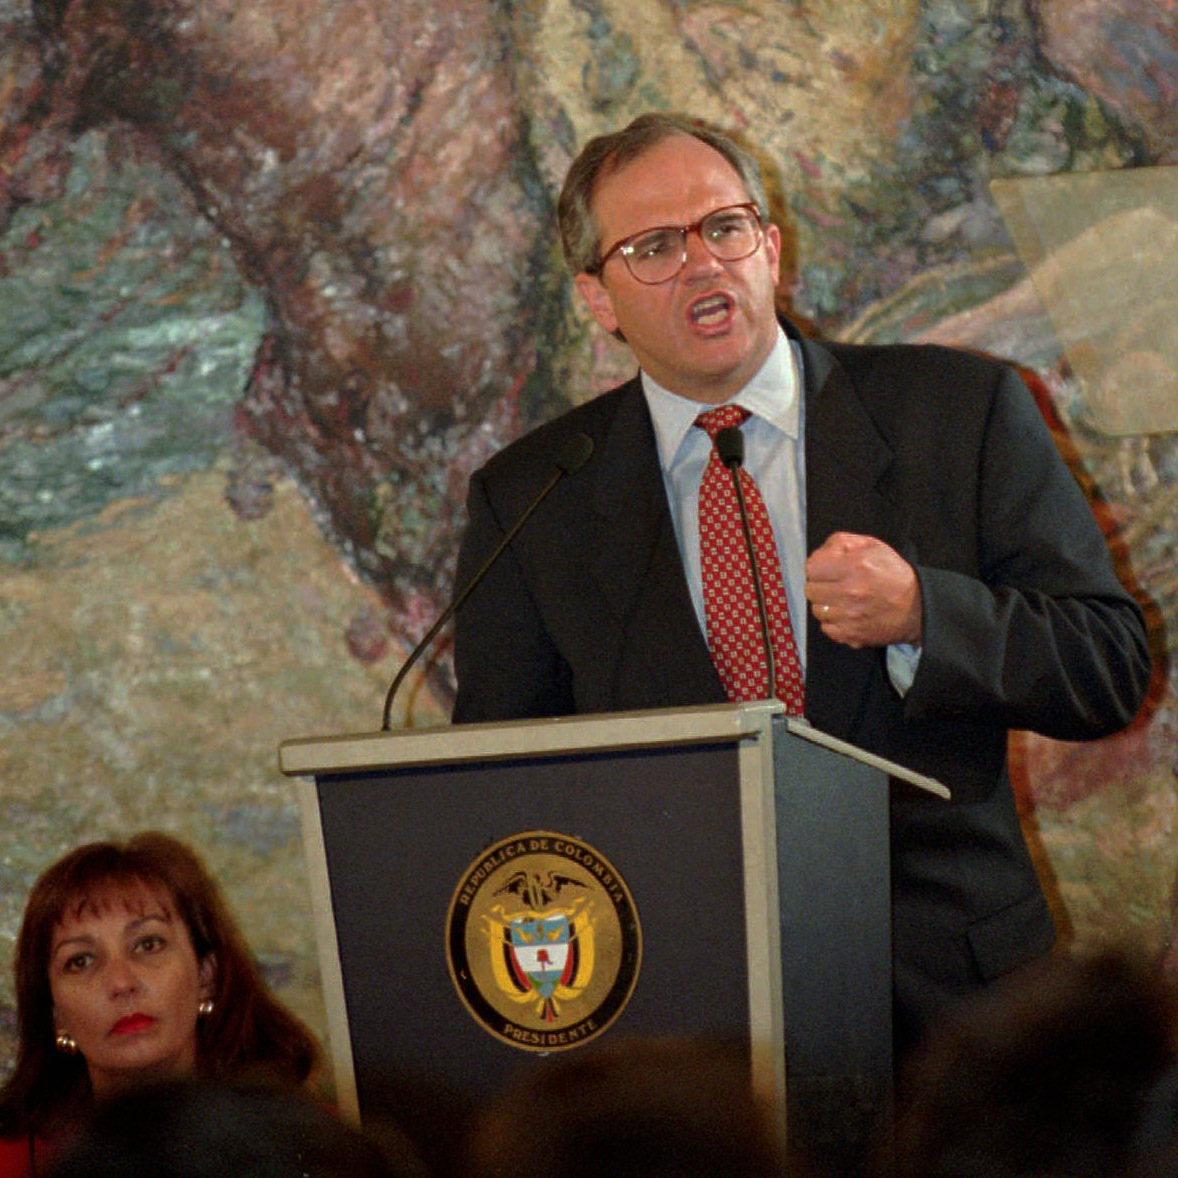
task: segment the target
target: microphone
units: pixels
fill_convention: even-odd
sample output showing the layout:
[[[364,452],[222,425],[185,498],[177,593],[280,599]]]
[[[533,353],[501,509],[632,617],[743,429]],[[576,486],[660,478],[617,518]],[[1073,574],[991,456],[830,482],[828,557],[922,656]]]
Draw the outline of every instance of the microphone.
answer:
[[[775,699],[777,694],[775,661],[767,610],[759,568],[749,522],[740,473],[744,458],[744,436],[739,428],[732,426],[720,430],[715,437],[715,445],[721,461],[731,474],[736,495],[744,538],[752,572],[754,590],[767,662],[768,680],[768,699]]]
[[[381,731],[390,731],[392,705],[395,696],[406,676],[445,624],[457,611],[497,561],[534,512],[562,479],[579,471],[589,459],[594,449],[593,441],[588,435],[578,432],[567,439],[557,452],[554,459],[557,469],[482,564],[411,652],[389,687],[384,704]]]

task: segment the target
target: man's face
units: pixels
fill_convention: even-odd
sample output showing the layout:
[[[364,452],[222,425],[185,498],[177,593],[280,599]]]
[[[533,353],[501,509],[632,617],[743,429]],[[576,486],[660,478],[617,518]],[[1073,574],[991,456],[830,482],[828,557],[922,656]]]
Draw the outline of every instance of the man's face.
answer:
[[[598,323],[608,332],[621,331],[644,370],[662,386],[689,399],[715,404],[728,400],[759,370],[773,348],[777,331],[774,294],[779,275],[780,234],[776,226],[768,225],[762,245],[751,256],[731,263],[714,258],[695,232],[687,237],[687,262],[676,277],[655,286],[637,282],[619,254],[610,259],[599,276],[580,273],[574,281]],[[646,228],[692,224],[716,209],[750,200],[737,171],[716,151],[692,136],[676,135],[662,141],[620,169],[599,180],[591,202],[603,249]]]

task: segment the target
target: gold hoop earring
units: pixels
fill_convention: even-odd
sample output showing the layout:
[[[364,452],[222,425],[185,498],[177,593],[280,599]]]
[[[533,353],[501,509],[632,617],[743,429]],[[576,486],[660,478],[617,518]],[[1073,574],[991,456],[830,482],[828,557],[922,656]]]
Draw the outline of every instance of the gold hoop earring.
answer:
[[[69,1033],[63,1030],[58,1030],[55,1036],[55,1047],[60,1053],[68,1055],[75,1055],[78,1051],[77,1043]]]
[[[201,1001],[198,1006],[198,1016],[207,1016],[212,1014],[215,1008],[215,1003],[211,1000],[207,999]]]

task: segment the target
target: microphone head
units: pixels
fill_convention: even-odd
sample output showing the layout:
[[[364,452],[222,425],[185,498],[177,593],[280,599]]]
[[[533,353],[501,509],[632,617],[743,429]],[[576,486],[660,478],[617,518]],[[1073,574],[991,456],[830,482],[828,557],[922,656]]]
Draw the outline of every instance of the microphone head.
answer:
[[[594,444],[591,438],[583,432],[579,432],[568,438],[556,455],[556,465],[566,475],[574,474],[587,462],[594,449]]]
[[[740,429],[736,427],[727,427],[716,433],[715,444],[719,456],[723,464],[730,470],[739,467],[743,464],[744,452],[744,438]]]

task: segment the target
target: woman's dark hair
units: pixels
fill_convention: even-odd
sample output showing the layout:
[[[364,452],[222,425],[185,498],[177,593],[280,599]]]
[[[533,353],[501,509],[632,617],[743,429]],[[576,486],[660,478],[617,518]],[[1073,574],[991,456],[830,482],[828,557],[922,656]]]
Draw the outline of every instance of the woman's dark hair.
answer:
[[[123,843],[95,842],[78,847],[44,871],[31,890],[16,943],[15,961],[18,1044],[15,1070],[0,1092],[0,1136],[15,1136],[32,1130],[47,1136],[78,1115],[92,1096],[85,1059],[57,1051],[49,970],[54,932],[60,922],[98,907],[112,891],[132,894],[146,887],[187,927],[198,962],[212,954],[216,964],[212,1012],[198,1020],[197,1070],[201,1077],[220,1079],[246,1077],[297,1086],[307,1079],[319,1060],[319,1048],[310,1031],[271,994],[215,882],[196,853],[179,840],[163,833],[145,832]]]

